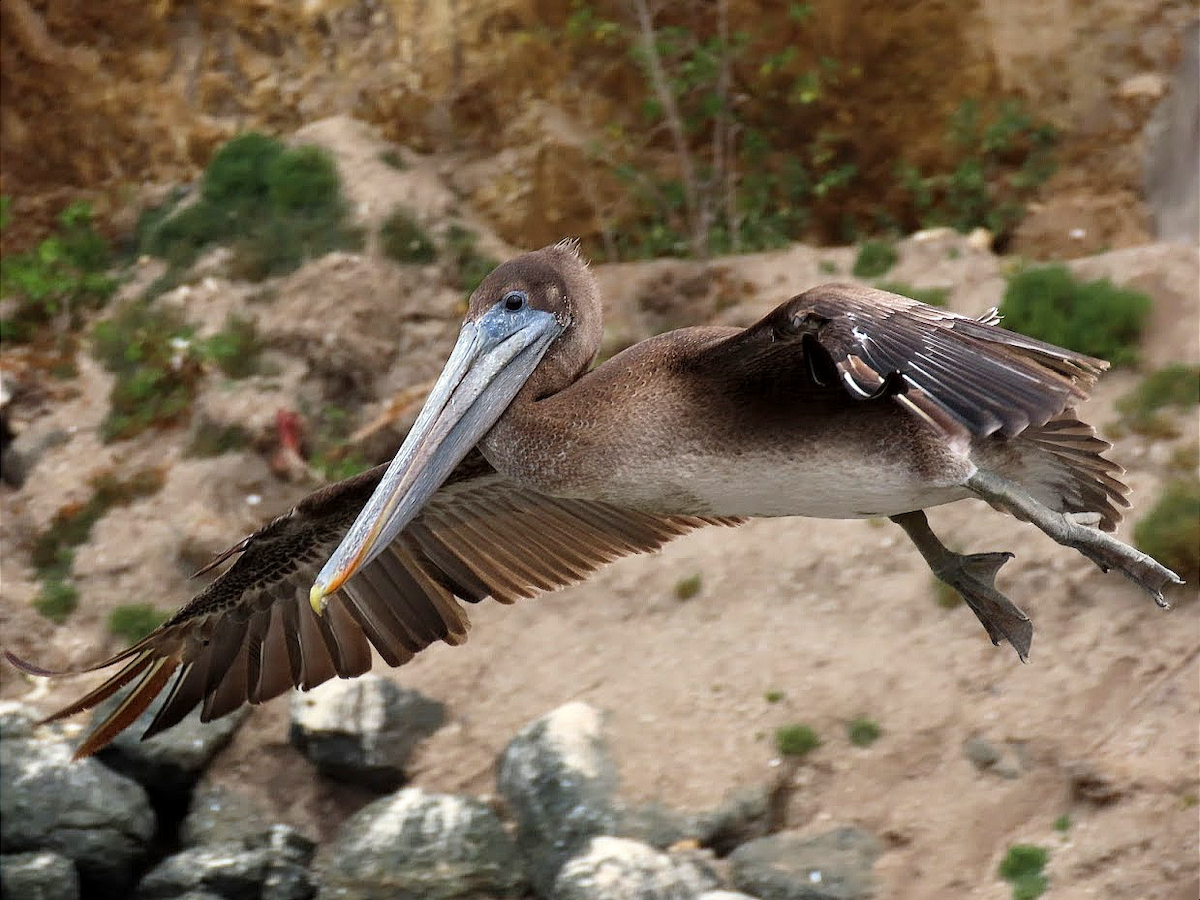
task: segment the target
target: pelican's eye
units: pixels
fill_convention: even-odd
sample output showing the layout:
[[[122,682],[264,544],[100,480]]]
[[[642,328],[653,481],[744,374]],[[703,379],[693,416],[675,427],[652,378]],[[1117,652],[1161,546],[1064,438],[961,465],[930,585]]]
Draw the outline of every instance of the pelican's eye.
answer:
[[[511,312],[516,312],[524,309],[527,304],[528,300],[527,294],[522,291],[510,291],[504,295],[502,299],[505,309]]]

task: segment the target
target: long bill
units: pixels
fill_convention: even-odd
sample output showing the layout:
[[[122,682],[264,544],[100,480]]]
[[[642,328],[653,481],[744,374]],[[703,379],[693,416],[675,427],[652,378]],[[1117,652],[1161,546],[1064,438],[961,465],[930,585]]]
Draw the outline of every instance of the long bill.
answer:
[[[564,330],[551,313],[530,308],[511,313],[498,304],[475,322],[465,322],[455,346],[414,425],[382,479],[337,549],[324,565],[310,591],[310,604],[319,615],[328,603],[328,597],[383,550],[409,524],[463,458],[494,425],[538,365],[550,343]]]

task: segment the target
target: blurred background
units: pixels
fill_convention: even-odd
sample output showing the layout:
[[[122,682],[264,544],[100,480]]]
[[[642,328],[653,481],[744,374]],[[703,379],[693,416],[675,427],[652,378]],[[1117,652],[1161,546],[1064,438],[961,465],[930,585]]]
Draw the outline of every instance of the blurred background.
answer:
[[[936,589],[920,559],[887,522],[774,521],[685,537],[656,557],[621,562],[588,583],[511,608],[480,604],[467,646],[432,648],[408,666],[264,706],[206,729],[192,721],[144,746],[125,740],[87,764],[66,763],[79,725],[34,728],[35,717],[83,692],[88,678],[36,683],[0,666],[0,877],[5,897],[415,897],[694,897],[723,886],[757,898],[1196,898],[1200,497],[1197,404],[1200,400],[1200,88],[1197,4],[1162,0],[958,0],[768,2],[643,0],[146,3],[0,0],[0,511],[0,629],[5,647],[51,668],[92,663],[145,634],[198,589],[189,572],[317,487],[388,458],[403,438],[454,340],[469,292],[499,260],[574,235],[607,295],[604,357],[656,332],[697,323],[748,324],[791,295],[822,281],[857,280],[973,315],[1000,305],[1007,326],[1114,362],[1083,414],[1113,444],[1135,502],[1120,533],[1186,577],[1171,614],[1021,525],[972,502],[934,511],[933,526],[974,550],[1016,550],[1000,585],[1037,623],[1031,666],[990,645],[956,596]]]

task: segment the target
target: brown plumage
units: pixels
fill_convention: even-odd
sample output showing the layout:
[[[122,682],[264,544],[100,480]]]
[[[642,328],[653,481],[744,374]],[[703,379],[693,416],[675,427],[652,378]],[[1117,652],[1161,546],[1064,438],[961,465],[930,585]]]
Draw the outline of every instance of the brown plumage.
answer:
[[[650,551],[698,526],[739,524],[747,515],[806,515],[846,518],[888,515],[904,527],[936,574],[961,592],[996,643],[1007,639],[1024,659],[1032,633],[1027,617],[993,587],[992,577],[1009,554],[952,555],[930,532],[921,509],[974,495],[1032,522],[1056,540],[1128,575],[1157,598],[1175,575],[1090,525],[1112,531],[1127,503],[1119,468],[1100,454],[1108,446],[1072,413],[1107,364],[997,327],[994,312],[976,320],[866,287],[839,284],[814,288],[783,304],[749,329],[694,327],[652,337],[588,372],[601,337],[601,297],[574,245],[563,243],[516,259],[494,270],[473,294],[460,341],[396,461],[318,491],[214,560],[228,569],[151,635],[92,669],[125,664],[110,680],[50,717],[55,720],[95,706],[132,682],[129,696],[86,738],[77,755],[92,754],[135,720],[165,688],[168,692],[145,736],[171,726],[199,704],[205,721],[287,691],[366,672],[374,648],[389,665],[400,665],[432,642],[463,642],[469,623],[459,601],[509,603],[575,582],[620,556]],[[10,661],[34,675],[53,674],[9,655]]]

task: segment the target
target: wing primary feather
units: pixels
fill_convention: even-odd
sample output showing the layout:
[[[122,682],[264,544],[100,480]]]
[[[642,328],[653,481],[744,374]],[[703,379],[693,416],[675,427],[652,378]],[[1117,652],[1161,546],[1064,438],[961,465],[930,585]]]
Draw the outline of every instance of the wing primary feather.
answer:
[[[118,734],[130,725],[141,715],[160,692],[175,669],[179,664],[177,660],[165,657],[156,659],[136,686],[117,708],[92,731],[76,750],[73,758],[78,760],[91,755],[106,745]]]

